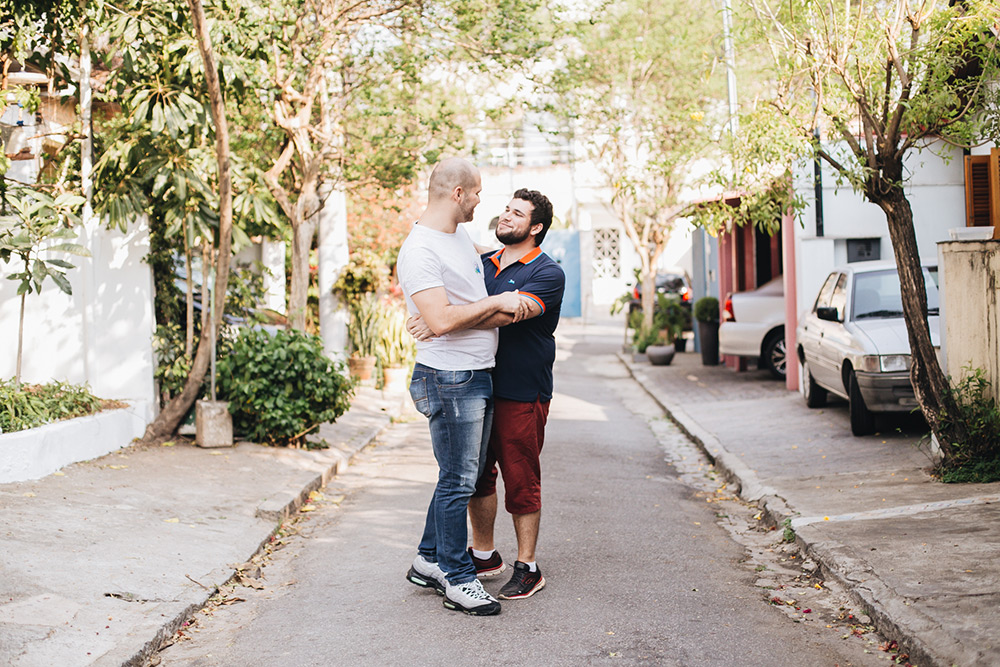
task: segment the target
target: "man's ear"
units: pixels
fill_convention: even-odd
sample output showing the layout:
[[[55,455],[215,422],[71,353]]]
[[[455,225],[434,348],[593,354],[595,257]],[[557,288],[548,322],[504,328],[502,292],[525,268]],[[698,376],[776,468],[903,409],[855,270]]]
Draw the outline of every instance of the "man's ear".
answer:
[[[543,227],[543,223],[534,223],[529,229],[529,233],[532,237],[537,235],[542,232]]]

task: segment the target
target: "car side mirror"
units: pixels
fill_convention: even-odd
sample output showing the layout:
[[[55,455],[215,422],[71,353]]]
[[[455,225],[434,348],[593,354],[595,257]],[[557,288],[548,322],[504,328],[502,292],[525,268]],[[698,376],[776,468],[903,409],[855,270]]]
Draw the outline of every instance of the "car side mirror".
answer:
[[[828,306],[826,307],[818,307],[816,310],[817,317],[821,320],[835,322],[839,322],[838,312],[837,308]]]

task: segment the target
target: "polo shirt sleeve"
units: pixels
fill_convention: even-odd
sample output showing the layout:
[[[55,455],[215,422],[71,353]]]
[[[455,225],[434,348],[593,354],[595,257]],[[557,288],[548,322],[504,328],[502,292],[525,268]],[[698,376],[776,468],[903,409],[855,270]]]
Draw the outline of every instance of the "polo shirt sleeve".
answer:
[[[553,261],[542,266],[539,270],[534,272],[531,276],[519,289],[519,293],[533,299],[541,306],[543,314],[549,310],[561,304],[565,285],[565,274],[559,265]]]
[[[399,281],[406,295],[410,296],[428,289],[444,286],[443,271],[439,257],[428,247],[418,247],[410,248],[408,253],[401,254],[398,262],[397,269]]]

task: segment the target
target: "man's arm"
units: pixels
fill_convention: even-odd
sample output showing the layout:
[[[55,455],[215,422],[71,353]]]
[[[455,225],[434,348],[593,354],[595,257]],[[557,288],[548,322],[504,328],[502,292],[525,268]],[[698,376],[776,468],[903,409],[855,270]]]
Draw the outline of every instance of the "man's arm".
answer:
[[[509,325],[515,321],[511,315],[503,312],[498,312],[472,327],[478,329],[487,329],[500,327]],[[518,321],[522,321],[536,317],[543,312],[540,305],[533,299],[521,296],[522,300],[528,313]]]
[[[418,341],[428,340],[437,336],[426,323],[420,313],[407,319],[407,330]],[[514,316],[504,312],[497,312],[470,328],[484,330],[505,326],[514,322]],[[542,312],[537,303],[522,296],[527,314],[521,320],[529,319],[538,315]]]
[[[449,302],[444,287],[434,287],[411,295],[412,300],[426,324],[436,336],[472,328],[498,313],[507,313],[513,323],[524,318],[528,311],[527,299],[521,299],[516,292],[506,292],[485,298],[473,303],[456,305]]]

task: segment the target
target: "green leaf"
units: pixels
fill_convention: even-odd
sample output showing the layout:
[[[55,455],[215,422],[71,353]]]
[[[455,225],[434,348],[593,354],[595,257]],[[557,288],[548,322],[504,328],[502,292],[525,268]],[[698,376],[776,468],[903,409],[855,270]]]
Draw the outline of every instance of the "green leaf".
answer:
[[[76,267],[74,265],[64,260],[58,259],[50,259],[46,260],[46,264],[56,266],[65,269],[72,269]]]
[[[53,280],[62,291],[68,295],[72,295],[72,289],[70,283],[63,273],[59,272],[51,272],[49,274]]]
[[[73,243],[60,243],[46,249],[52,251],[60,251],[84,257],[90,257],[91,253],[87,248],[81,245]]]

